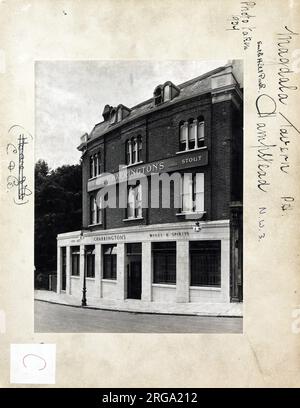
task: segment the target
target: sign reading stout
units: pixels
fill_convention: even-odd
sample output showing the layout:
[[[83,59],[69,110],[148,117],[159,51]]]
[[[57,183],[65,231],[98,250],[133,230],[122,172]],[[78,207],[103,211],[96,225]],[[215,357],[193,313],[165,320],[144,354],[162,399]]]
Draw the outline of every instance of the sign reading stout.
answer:
[[[121,182],[127,180],[128,178],[137,176],[141,174],[149,176],[156,173],[173,172],[179,170],[200,166],[206,166],[208,163],[208,149],[199,149],[192,152],[181,153],[173,157],[145,164],[141,164],[130,168],[124,167],[124,169],[119,172],[112,175],[112,181],[109,181],[109,184],[113,184],[116,182]],[[107,179],[107,175],[101,175],[96,178],[88,181],[88,191],[93,191],[103,185],[103,178]]]

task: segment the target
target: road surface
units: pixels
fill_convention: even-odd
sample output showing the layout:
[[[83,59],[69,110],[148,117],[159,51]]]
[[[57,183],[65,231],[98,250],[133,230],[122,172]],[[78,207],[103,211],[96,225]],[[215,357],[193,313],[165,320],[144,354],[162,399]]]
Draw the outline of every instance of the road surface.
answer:
[[[148,314],[100,310],[68,306],[39,301],[35,301],[35,332],[54,332],[58,333],[63,332],[73,333],[74,332],[95,333],[99,332],[114,333],[242,333],[242,318],[234,317],[213,317],[191,316]]]

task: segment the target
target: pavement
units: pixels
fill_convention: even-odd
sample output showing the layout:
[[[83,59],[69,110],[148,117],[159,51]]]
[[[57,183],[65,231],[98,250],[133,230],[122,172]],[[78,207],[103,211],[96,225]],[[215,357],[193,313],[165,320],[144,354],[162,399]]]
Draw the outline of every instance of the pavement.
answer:
[[[243,333],[243,321],[242,317],[225,317],[170,315],[141,313],[84,308],[52,303],[44,301],[35,300],[35,332],[50,333],[48,332],[63,333],[166,333]]]
[[[243,303],[231,302],[224,302],[220,303],[214,302],[193,302],[185,303],[175,302],[143,301],[135,299],[111,299],[100,297],[91,297],[88,292],[87,300],[88,306],[92,308],[96,308],[104,310],[120,311],[127,312],[141,312],[149,314],[154,313],[162,314],[181,315],[213,316],[224,317],[243,317]],[[78,296],[67,294],[65,292],[57,293],[53,291],[43,290],[34,290],[34,296],[35,300],[44,301],[72,306],[77,306],[81,305],[81,292]]]

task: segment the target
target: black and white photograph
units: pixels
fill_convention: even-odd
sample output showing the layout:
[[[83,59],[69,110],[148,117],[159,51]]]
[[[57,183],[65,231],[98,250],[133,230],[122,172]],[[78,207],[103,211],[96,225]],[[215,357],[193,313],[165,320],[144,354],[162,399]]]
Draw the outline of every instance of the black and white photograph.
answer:
[[[36,130],[35,153],[34,250],[34,296],[35,332],[48,333],[243,333],[243,60],[177,60],[161,61],[139,60],[35,61],[35,124]]]

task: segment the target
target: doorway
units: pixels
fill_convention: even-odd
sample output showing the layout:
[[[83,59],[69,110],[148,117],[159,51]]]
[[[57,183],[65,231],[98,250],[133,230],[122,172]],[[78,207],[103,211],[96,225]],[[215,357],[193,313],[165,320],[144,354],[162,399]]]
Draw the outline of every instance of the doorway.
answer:
[[[142,285],[141,286],[142,280],[142,268],[141,263],[142,265],[141,258],[142,257],[141,250],[141,243],[135,243],[133,244],[127,244],[127,298],[132,299],[141,299]]]

